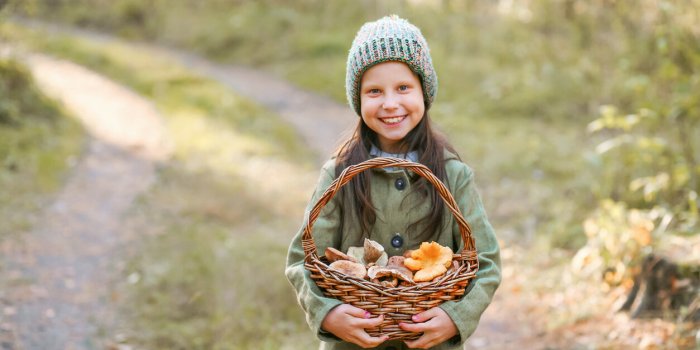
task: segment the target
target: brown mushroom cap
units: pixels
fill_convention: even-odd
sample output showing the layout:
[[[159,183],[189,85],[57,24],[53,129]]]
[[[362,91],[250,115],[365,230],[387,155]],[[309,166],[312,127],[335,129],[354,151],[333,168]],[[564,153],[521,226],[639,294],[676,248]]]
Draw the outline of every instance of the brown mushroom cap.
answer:
[[[329,269],[337,271],[347,275],[361,279],[364,279],[367,275],[367,271],[364,265],[359,263],[346,260],[339,260],[334,262],[329,265]]]
[[[354,262],[359,262],[356,258],[346,254],[332,247],[328,247],[325,251],[325,255],[329,262],[333,262],[341,260],[346,260]]]
[[[356,262],[362,263],[367,267],[378,265],[381,266],[386,266],[388,258],[388,254],[385,252],[383,247],[378,243],[369,239],[365,239],[364,247],[349,247],[348,249],[347,256],[354,258]]]
[[[401,256],[391,256],[393,257],[389,257],[386,266],[389,267],[404,267],[404,263],[405,257]]]
[[[364,243],[364,262],[367,264],[372,263],[376,263],[382,256],[384,252],[384,248],[382,245],[375,241],[365,238]]]
[[[380,266],[373,266],[368,269],[367,274],[370,279],[377,279],[383,277],[390,277],[397,278],[404,281],[408,282],[413,283],[413,273],[405,267],[389,266],[384,267]]]

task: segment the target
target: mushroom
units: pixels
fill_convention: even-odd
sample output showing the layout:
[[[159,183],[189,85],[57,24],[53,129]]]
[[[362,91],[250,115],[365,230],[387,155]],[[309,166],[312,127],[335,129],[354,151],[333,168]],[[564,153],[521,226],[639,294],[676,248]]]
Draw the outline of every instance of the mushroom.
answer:
[[[389,258],[388,259],[386,266],[389,267],[395,267],[393,266],[400,267],[404,267],[404,262],[405,258],[402,256],[393,256]]]
[[[386,266],[387,264],[388,258],[388,254],[385,252],[383,252],[378,259],[374,263],[374,265],[379,266]]]
[[[366,264],[371,263],[377,263],[377,265],[381,265],[378,262],[382,256],[384,252],[384,248],[382,245],[375,241],[365,238],[364,243],[364,260]]]
[[[347,255],[356,259],[356,261],[362,263],[368,267],[377,265],[380,266],[384,266],[387,264],[388,256],[383,247],[378,243],[369,239],[365,239],[364,247],[349,247],[348,250]]]
[[[349,247],[347,253],[347,255],[352,257],[357,260],[356,261],[364,264],[364,248],[362,247]]]
[[[384,266],[386,267],[378,266],[373,266],[368,269],[367,274],[369,278],[373,280],[382,278],[383,277],[389,277],[396,278],[408,282],[413,283],[413,273],[405,267],[401,266]]]
[[[332,247],[328,247],[325,251],[325,255],[329,262],[333,262],[341,260],[346,260],[354,262],[358,262],[358,260],[354,257],[346,254]]]
[[[354,262],[347,260],[339,260],[334,262],[329,265],[329,269],[340,272],[349,276],[358,278],[363,280],[367,275],[367,271],[365,267],[361,263]]]
[[[381,281],[380,284],[385,288],[393,288],[397,286],[398,284],[398,280],[396,277],[392,277],[391,279]]]
[[[439,276],[443,275],[447,271],[447,267],[451,266],[453,254],[451,248],[442,246],[435,242],[423,242],[419,249],[412,252],[411,257],[404,260],[404,265],[412,271],[417,271],[412,278],[416,282],[423,282],[430,281]]]

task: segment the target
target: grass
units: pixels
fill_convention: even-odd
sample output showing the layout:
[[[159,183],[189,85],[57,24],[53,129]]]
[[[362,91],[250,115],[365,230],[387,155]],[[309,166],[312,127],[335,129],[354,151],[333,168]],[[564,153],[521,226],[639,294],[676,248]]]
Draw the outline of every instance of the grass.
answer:
[[[161,166],[158,183],[141,199],[127,220],[141,238],[125,252],[130,257],[116,284],[122,297],[119,303],[123,317],[123,326],[117,341],[138,347],[164,349],[251,349],[310,348],[316,344],[283,274],[283,267],[289,242],[301,223],[305,202],[310,195],[317,172],[313,165],[316,158],[278,117],[232,93],[225,87],[194,75],[156,52],[128,45],[91,42],[27,30],[6,24],[0,29],[11,40],[88,66],[152,99],[164,116],[168,134],[175,147],[171,160]]]
[[[0,58],[0,223],[0,241],[11,237],[17,238],[32,227],[42,206],[46,204],[49,196],[60,187],[68,171],[81,151],[84,140],[84,132],[78,122],[68,117],[58,104],[44,97],[35,86],[30,74],[22,65],[12,59]]]

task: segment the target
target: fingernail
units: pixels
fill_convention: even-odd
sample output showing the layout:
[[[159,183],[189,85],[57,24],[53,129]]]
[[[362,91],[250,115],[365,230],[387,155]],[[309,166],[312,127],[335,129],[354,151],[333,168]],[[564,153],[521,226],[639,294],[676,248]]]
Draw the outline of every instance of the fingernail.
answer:
[[[418,322],[419,320],[419,319],[418,315],[414,315],[413,314],[412,319],[414,322]]]
[[[366,311],[364,317],[366,319],[370,318],[371,315],[370,312]]]

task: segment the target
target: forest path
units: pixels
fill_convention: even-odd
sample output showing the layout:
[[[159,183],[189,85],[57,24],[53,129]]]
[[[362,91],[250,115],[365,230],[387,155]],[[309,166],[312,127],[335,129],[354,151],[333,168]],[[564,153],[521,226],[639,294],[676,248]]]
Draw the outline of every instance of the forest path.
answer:
[[[17,54],[30,70],[41,90],[49,96],[59,101],[82,122],[89,135],[84,151],[63,187],[42,214],[37,225],[18,242],[3,246],[2,258],[8,267],[8,274],[12,287],[6,292],[12,304],[3,310],[12,317],[0,333],[4,349],[105,349],[111,340],[101,338],[100,332],[109,337],[116,321],[113,309],[114,293],[110,286],[119,262],[118,249],[128,241],[122,219],[136,198],[155,181],[155,164],[165,159],[169,152],[159,114],[149,101],[93,72],[72,63],[37,54]]]

